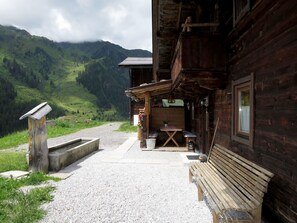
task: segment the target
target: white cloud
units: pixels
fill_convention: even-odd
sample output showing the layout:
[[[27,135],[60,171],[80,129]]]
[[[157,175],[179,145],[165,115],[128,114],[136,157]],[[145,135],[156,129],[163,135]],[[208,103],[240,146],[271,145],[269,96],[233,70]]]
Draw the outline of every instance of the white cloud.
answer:
[[[146,49],[151,51],[151,0],[99,0],[66,0],[62,1],[58,0],[0,0],[0,24],[5,25],[15,25],[29,31],[31,34],[44,36],[55,41],[69,41],[76,42],[83,41],[106,40],[118,44],[127,49],[134,49],[139,48]]]
[[[126,20],[128,15],[127,9],[122,5],[118,5],[114,6],[109,6],[103,9],[102,12],[108,19],[108,22],[109,20],[111,26],[116,28],[121,27]]]
[[[71,24],[65,19],[61,13],[55,10],[54,11],[55,22],[57,26],[57,27],[60,31],[64,31],[71,32],[72,28]]]

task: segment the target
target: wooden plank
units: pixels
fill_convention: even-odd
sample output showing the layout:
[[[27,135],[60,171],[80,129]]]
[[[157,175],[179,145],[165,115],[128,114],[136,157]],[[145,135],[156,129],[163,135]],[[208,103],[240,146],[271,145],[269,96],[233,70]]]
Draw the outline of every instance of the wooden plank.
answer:
[[[231,177],[233,176],[233,178],[238,178],[239,180],[238,182],[242,184],[242,186],[246,187],[246,186],[250,188],[256,192],[259,196],[263,196],[263,191],[264,193],[267,189],[268,184],[264,181],[259,183],[260,180],[262,180],[261,178],[257,179],[253,179],[251,174],[249,174],[245,171],[243,170],[241,166],[234,163],[234,160],[228,160],[221,158],[225,156],[219,156],[222,154],[216,154],[216,151],[213,151],[212,157],[212,161],[210,162],[214,162],[217,163],[218,162],[223,166],[222,171],[225,172],[224,169],[230,169]]]
[[[233,206],[234,209],[245,210],[252,208],[245,202],[246,198],[244,199],[236,194],[237,193],[233,191],[234,189],[234,187],[230,187],[229,185],[225,183],[223,179],[220,175],[218,171],[217,171],[209,165],[208,166],[208,172],[210,173],[206,174],[204,171],[204,175],[205,173],[209,179],[214,179],[212,180],[216,183],[215,184],[221,185],[220,188],[221,193],[226,193],[228,192],[234,202],[236,202],[236,205]],[[231,206],[230,208],[232,209]]]
[[[225,171],[229,174],[224,176],[224,177],[226,181],[230,181],[232,185],[234,185],[237,189],[238,187],[238,191],[243,194],[252,201],[256,204],[260,204],[261,203],[260,198],[261,200],[261,197],[257,197],[250,195],[254,193],[253,192],[252,190],[248,188],[244,188],[237,180],[230,177],[230,171]],[[222,167],[216,164],[212,163],[214,168],[219,169]],[[223,177],[223,174],[222,175]]]
[[[245,162],[241,160],[244,159],[244,158],[232,152],[227,150],[228,149],[223,149],[219,148],[224,154],[229,156],[230,158],[234,160],[238,160],[239,163],[247,169],[254,173],[256,175],[257,175],[266,181],[269,182],[269,180],[272,178],[264,174],[264,172],[260,171],[259,172],[256,168],[255,170],[255,165],[257,166],[257,165],[252,163],[253,162]]]
[[[262,200],[262,196],[261,196],[258,194],[252,189],[241,183],[237,178],[233,178],[232,174],[232,170],[225,169],[221,169],[225,167],[218,161],[216,163],[212,163],[212,166],[213,164],[214,168],[219,169],[223,176],[224,174],[225,178],[229,180],[232,184],[238,188],[238,190],[250,199],[258,203]]]
[[[212,191],[212,187],[210,187],[207,183],[207,181],[199,181],[199,184],[209,200],[211,201],[211,208],[215,210],[216,213],[220,213],[223,208],[224,210],[224,208],[220,200],[216,197],[214,192]]]
[[[259,171],[257,172],[256,170],[255,172],[260,175],[263,175],[260,173],[263,173],[269,177],[270,178],[271,178],[275,175],[274,174],[267,170],[254,163],[253,163],[250,161],[242,157],[231,151],[220,145],[216,144],[215,146],[238,159],[254,168],[255,169]]]
[[[260,183],[262,185],[261,189],[263,186],[263,191],[266,191],[265,187],[266,188],[267,188],[268,182],[263,179],[263,177],[259,176],[260,175],[253,173],[255,172],[250,170],[252,169],[246,167],[244,164],[243,166],[241,161],[234,158],[230,155],[226,153],[223,151],[216,150],[213,155],[220,159],[223,160],[223,158],[227,161],[226,166],[227,164],[230,168],[231,167],[231,163],[232,161],[232,165],[237,171],[235,172],[242,173],[240,174],[244,176],[242,177],[248,178],[246,179],[252,178],[252,180],[250,179],[251,182],[255,181]],[[265,176],[264,176],[265,178],[267,177]]]
[[[210,165],[206,165],[201,168],[201,173],[203,176],[204,177],[200,180],[204,180],[208,182],[208,183],[213,189],[215,196],[223,203],[224,207],[224,209],[237,209],[241,210],[246,208],[239,202],[237,203],[235,199],[234,200],[232,195],[231,197],[230,194],[224,183],[221,178],[218,177],[218,175],[211,171],[210,170],[208,166]]]
[[[169,124],[174,126],[178,128],[184,129],[185,128],[184,113],[184,108],[174,108],[170,107],[168,108],[156,107],[152,107],[151,110],[151,128],[158,129],[164,125],[163,122],[163,121],[167,120]]]
[[[215,27],[219,26],[219,23],[192,23],[188,24],[182,24],[181,26],[182,28],[195,27]]]
[[[253,201],[247,200],[247,198],[239,189],[233,182],[227,179],[226,178],[226,177],[219,172],[216,168],[211,165],[210,166],[214,171],[220,178],[224,179],[224,183],[229,187],[230,187],[233,192],[234,192],[234,196],[239,200],[242,200],[242,202],[247,205],[245,205],[248,210],[249,210],[255,207],[255,205],[259,204],[259,203],[257,200],[256,203],[251,202]]]

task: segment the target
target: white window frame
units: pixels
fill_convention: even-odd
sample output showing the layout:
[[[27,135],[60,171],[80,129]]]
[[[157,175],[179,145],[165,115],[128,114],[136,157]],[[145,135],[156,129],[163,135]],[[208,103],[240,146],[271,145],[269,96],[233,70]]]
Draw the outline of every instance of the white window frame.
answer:
[[[232,140],[251,146],[253,145],[253,137],[254,117],[253,113],[254,103],[254,86],[253,82],[254,82],[253,74],[252,74],[248,76],[237,80],[232,82]],[[245,91],[249,90],[249,115],[248,119],[249,123],[247,129],[250,131],[242,131],[240,117],[242,117],[240,114],[241,111],[240,106],[240,96],[241,92]]]

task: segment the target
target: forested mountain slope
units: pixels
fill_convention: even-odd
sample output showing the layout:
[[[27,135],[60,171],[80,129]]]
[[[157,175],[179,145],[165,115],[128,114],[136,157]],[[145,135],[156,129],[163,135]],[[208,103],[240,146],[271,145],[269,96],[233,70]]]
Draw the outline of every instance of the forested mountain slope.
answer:
[[[50,104],[53,110],[49,115],[55,117],[72,114],[73,115],[83,115],[90,118],[97,118],[103,120],[117,120],[126,118],[128,114],[128,99],[125,95],[124,90],[128,87],[129,77],[127,69],[118,68],[117,64],[129,56],[151,57],[151,53],[143,50],[127,50],[117,45],[104,41],[77,43],[57,43],[42,37],[32,36],[28,32],[12,27],[0,26],[0,136],[21,128],[26,127],[26,121],[22,122],[18,120],[21,115],[40,103],[46,101]]]

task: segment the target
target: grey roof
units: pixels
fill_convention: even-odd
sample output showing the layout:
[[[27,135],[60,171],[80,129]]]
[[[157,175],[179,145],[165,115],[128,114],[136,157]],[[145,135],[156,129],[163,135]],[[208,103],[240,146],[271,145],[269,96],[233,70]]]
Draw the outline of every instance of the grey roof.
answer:
[[[51,111],[53,109],[46,103],[48,102],[43,102],[45,103],[42,103],[35,107],[25,114],[18,119],[21,120],[25,118],[29,117],[35,120],[39,120],[40,119]]]
[[[131,67],[152,67],[152,58],[150,57],[127,57],[125,60],[118,64],[118,66]]]

